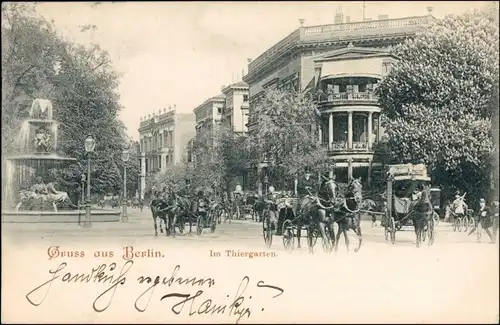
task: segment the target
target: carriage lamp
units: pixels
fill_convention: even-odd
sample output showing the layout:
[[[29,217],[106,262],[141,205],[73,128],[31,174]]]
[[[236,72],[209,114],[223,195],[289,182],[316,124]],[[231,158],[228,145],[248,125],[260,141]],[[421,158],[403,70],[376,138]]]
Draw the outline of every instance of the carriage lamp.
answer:
[[[127,209],[127,186],[126,161],[127,163],[130,157],[129,151],[126,147],[122,152],[121,158],[124,163],[123,168],[124,172],[123,177],[124,175],[123,186],[123,199],[122,206],[123,210],[122,215],[122,219],[120,219],[124,222],[128,222]]]
[[[92,225],[91,215],[90,184],[90,179],[91,181],[90,174],[91,157],[90,153],[94,152],[95,146],[95,141],[91,135],[88,135],[84,142],[85,150],[87,153],[87,191],[86,212],[86,216],[85,221],[83,226],[86,228],[90,228]]]

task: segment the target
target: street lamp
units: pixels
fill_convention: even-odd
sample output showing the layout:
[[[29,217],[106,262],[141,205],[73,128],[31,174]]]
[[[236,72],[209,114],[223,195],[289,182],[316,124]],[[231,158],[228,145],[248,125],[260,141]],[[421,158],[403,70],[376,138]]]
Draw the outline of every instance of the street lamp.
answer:
[[[90,170],[91,158],[91,154],[94,150],[95,146],[95,141],[92,137],[91,135],[88,135],[84,142],[85,150],[87,153],[87,191],[86,214],[86,218],[84,223],[84,227],[89,228],[92,226],[91,215],[91,211],[90,182]]]
[[[123,204],[122,202],[123,208],[122,219],[123,223],[128,221],[127,210],[127,185],[126,176],[127,178],[126,171],[126,163],[129,159],[130,155],[128,149],[124,149],[122,152],[122,160],[124,163],[123,167],[124,171],[123,195]]]
[[[84,203],[85,197],[85,182],[86,178],[85,174],[82,174],[81,177],[81,205],[85,204]]]

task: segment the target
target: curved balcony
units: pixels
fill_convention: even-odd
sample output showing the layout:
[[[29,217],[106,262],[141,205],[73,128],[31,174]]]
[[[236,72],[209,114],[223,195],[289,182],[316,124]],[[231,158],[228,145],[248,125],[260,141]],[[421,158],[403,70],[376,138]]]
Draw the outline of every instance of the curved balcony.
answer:
[[[346,92],[342,93],[332,93],[328,94],[322,93],[318,94],[318,104],[322,106],[327,105],[351,105],[362,104],[377,105],[378,101],[378,97],[370,92],[351,92],[349,93]]]

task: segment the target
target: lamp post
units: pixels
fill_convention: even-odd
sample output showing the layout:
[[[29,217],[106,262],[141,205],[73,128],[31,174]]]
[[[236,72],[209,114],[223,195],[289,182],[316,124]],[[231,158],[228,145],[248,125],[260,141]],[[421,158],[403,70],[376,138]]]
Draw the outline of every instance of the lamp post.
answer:
[[[126,177],[127,179],[126,168],[126,163],[129,159],[130,155],[128,149],[124,149],[122,152],[122,160],[124,163],[123,167],[124,171],[123,196],[123,203],[122,201],[123,208],[122,219],[123,223],[128,221],[127,210],[127,184]]]
[[[82,206],[84,204],[85,196],[85,181],[86,177],[85,174],[82,174],[81,177],[81,199],[80,201]]]
[[[87,190],[86,213],[86,218],[84,223],[84,227],[89,228],[92,226],[91,215],[91,211],[90,177],[90,170],[91,158],[91,154],[94,150],[95,146],[95,141],[92,137],[91,135],[88,135],[84,142],[85,150],[87,153]]]
[[[265,191],[265,195],[269,194],[268,193],[268,184],[269,180],[267,175],[264,176]]]

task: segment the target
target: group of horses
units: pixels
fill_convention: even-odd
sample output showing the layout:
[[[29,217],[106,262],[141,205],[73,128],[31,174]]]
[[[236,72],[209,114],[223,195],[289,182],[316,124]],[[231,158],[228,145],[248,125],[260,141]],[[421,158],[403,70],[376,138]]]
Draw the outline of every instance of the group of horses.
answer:
[[[372,199],[363,199],[363,186],[360,179],[354,178],[348,183],[339,183],[325,177],[320,184],[318,193],[310,193],[289,206],[279,207],[276,201],[269,201],[262,197],[256,198],[253,204],[253,210],[260,221],[268,220],[273,229],[279,233],[284,221],[290,220],[297,230],[297,246],[301,248],[301,230],[304,225],[312,229],[333,249],[338,250],[340,238],[343,234],[347,249],[349,249],[348,231],[352,230],[358,238],[358,244],[354,251],[358,252],[362,246],[363,238],[361,228],[361,214],[372,211],[376,205]],[[152,198],[150,205],[154,223],[154,235],[158,236],[158,220],[161,234],[164,226],[166,235],[176,236],[176,227],[183,233],[185,224],[189,224],[189,234],[192,233],[193,222],[198,216],[198,206],[200,198],[193,196],[182,196],[177,194],[155,193]],[[422,196],[413,206],[412,219],[417,239],[417,246],[422,240],[422,236],[432,215],[432,206],[429,200],[428,194],[425,190]],[[207,213],[211,213],[220,224],[221,218],[225,215],[224,221],[232,219],[232,202],[215,201],[213,200],[208,203]],[[338,225],[336,234],[334,230],[334,224]]]
[[[301,248],[301,230],[304,225],[309,228],[308,237],[314,235],[316,230],[325,244],[330,245],[329,250],[338,249],[341,236],[344,235],[345,247],[349,250],[348,230],[352,230],[357,235],[358,245],[354,251],[358,252],[362,246],[363,238],[361,228],[361,217],[363,213],[373,212],[377,205],[372,199],[367,198],[363,199],[363,188],[361,180],[357,178],[352,179],[349,183],[338,183],[330,179],[323,178],[317,194],[311,193],[300,199],[296,203],[281,208],[274,202],[259,199],[255,204],[255,208],[260,220],[267,219],[274,230],[282,236],[281,227],[286,220],[290,220],[296,229],[297,247]],[[433,209],[429,199],[429,193],[425,190],[420,199],[414,203],[411,217],[415,230],[418,246],[422,240],[423,234],[426,230],[428,223],[432,218]],[[337,224],[337,232],[335,235],[334,224]]]

